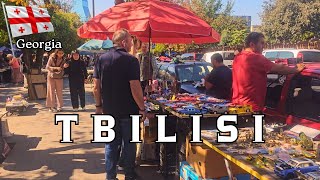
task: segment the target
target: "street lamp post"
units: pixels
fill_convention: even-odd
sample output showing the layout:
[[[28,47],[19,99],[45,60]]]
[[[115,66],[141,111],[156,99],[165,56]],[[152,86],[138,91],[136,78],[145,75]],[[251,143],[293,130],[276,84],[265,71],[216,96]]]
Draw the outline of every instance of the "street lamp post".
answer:
[[[93,12],[93,17],[95,17],[95,5],[94,0],[92,0],[92,4]]]

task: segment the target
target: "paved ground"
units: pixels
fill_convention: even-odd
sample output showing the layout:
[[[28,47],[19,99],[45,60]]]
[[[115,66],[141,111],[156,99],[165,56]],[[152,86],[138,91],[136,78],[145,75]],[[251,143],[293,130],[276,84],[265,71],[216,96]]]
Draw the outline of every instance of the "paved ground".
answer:
[[[61,136],[61,125],[54,126],[54,114],[48,112],[44,105],[44,101],[31,102],[32,106],[27,110],[29,111],[19,116],[15,116],[5,117],[8,121],[10,132],[15,134],[7,140],[16,143],[8,158],[2,164],[0,170],[0,179],[50,179],[59,180],[72,179],[87,180],[92,179],[96,180],[105,178],[104,163],[104,153],[103,144],[94,144],[90,143],[92,136],[92,122],[90,116],[94,111],[94,104],[90,86],[88,86],[86,95],[87,105],[87,112],[80,112],[80,125],[71,127],[73,132],[72,137],[76,143],[70,144],[63,144],[59,143]],[[142,179],[150,179],[157,180],[165,179],[156,173],[156,167],[148,165],[144,165],[138,169],[138,173]],[[0,104],[1,112],[4,112],[4,103],[7,96],[19,93],[26,94],[26,90],[21,87],[11,87],[9,88],[0,88]],[[69,93],[69,89],[65,88],[64,93],[64,99],[66,111],[64,113],[71,113],[71,105]],[[123,175],[119,174],[119,180],[124,179]],[[68,87],[66,82],[64,87]]]

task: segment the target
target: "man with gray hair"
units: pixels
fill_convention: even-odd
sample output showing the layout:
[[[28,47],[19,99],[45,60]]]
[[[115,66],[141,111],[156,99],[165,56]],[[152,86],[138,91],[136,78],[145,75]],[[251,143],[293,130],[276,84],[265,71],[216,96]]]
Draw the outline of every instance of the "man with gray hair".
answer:
[[[205,81],[205,85],[207,92],[207,94],[220,99],[226,99],[230,100],[231,98],[232,77],[232,72],[228,67],[223,64],[223,58],[221,54],[217,53],[212,55],[211,60],[212,65],[214,69],[211,72],[206,78]]]
[[[108,114],[113,116],[116,122],[114,129],[116,137],[114,141],[105,145],[105,156],[107,180],[115,180],[117,175],[116,168],[120,154],[120,148],[123,143],[122,153],[124,162],[125,180],[131,180],[136,179],[134,169],[135,167],[136,143],[130,143],[132,132],[132,125],[130,115],[139,114],[143,115],[143,120],[145,117],[145,111],[144,102],[141,85],[140,84],[140,70],[137,58],[128,53],[132,45],[132,41],[131,36],[127,30],[122,29],[114,32],[113,39],[114,47],[110,49],[107,53],[103,54],[95,64],[94,73],[94,93],[96,104],[96,114]]]

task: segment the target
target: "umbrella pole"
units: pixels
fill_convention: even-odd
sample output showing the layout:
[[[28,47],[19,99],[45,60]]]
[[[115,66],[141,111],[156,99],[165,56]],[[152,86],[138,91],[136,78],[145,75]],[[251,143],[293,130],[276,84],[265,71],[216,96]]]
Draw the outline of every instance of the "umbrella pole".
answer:
[[[151,51],[151,25],[149,28],[149,61],[150,65],[152,65],[152,61],[151,63],[152,60]],[[147,90],[147,97],[149,97],[149,88],[148,85],[149,87],[149,83],[148,81]]]
[[[151,26],[149,29],[149,57],[151,57]]]

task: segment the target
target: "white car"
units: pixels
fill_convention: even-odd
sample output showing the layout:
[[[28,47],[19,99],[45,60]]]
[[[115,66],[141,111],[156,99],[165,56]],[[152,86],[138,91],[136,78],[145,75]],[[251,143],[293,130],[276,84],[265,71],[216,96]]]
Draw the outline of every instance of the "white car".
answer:
[[[216,52],[211,52],[205,53],[203,57],[201,58],[205,61],[209,63],[211,63],[211,57],[212,55],[217,53],[221,55],[222,56],[224,61],[223,62],[226,66],[231,67],[232,67],[233,62],[235,55],[234,56],[234,51],[214,51]]]
[[[320,50],[312,49],[274,49],[270,50],[267,50],[263,51],[263,55],[267,58],[272,61],[274,61],[277,59],[299,58],[301,58],[303,62],[320,62]]]

